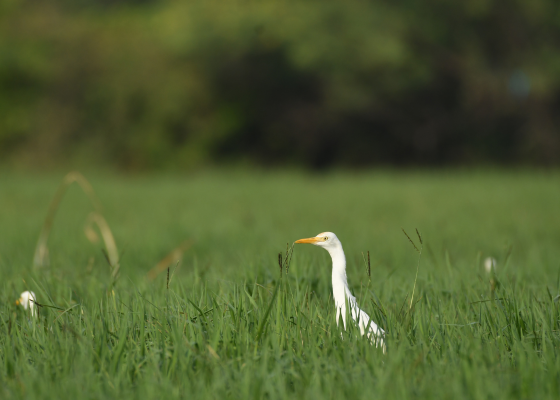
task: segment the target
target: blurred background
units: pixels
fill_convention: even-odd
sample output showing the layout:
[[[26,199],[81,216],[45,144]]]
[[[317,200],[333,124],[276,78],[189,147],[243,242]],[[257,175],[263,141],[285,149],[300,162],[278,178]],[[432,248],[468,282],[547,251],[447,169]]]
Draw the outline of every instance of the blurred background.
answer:
[[[358,1],[354,0],[284,1],[63,0],[50,2],[3,0],[0,4],[0,165],[28,168],[54,168],[64,166],[102,166],[132,171],[153,170],[186,170],[210,165],[293,166],[314,169],[337,167],[391,166],[524,165],[552,166],[560,164],[560,2],[552,0],[472,0],[465,2],[444,0]]]

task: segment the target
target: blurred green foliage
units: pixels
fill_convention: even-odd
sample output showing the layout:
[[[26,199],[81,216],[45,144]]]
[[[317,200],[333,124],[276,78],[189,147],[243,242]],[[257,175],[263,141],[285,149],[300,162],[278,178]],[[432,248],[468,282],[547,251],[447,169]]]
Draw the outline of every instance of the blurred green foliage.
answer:
[[[317,168],[330,165],[414,164],[517,163],[558,164],[560,151],[559,119],[560,91],[560,5],[552,0],[511,1],[479,0],[460,3],[444,0],[362,1],[358,0],[314,1],[142,1],[92,0],[44,2],[5,0],[0,7],[0,156],[4,163],[38,166],[87,161],[130,169],[163,168],[186,168],[220,161],[267,164],[298,164]]]
[[[120,278],[113,283],[101,242],[90,242],[84,233],[84,222],[93,206],[77,186],[71,186],[60,204],[48,242],[50,267],[32,268],[34,249],[50,202],[62,177],[55,174],[0,173],[0,375],[0,398],[33,400],[100,399],[193,399],[510,400],[558,400],[560,396],[560,212],[560,172],[425,173],[409,172],[263,173],[228,171],[181,174],[88,174],[120,253]],[[348,282],[360,305],[386,332],[388,351],[385,356],[358,336],[353,324],[344,333],[336,326],[332,287],[331,257],[325,250],[309,245],[295,245],[289,271],[278,269],[278,253],[286,251],[286,243],[332,229],[342,241],[348,264]],[[164,271],[153,280],[146,279],[148,272],[184,240],[195,240],[179,264],[171,263],[169,286]],[[14,303],[23,290],[33,290],[41,307],[36,319]],[[401,228],[418,244],[415,228],[423,235],[423,252],[421,260]],[[497,259],[495,275],[487,275],[482,264],[488,255]],[[371,251],[371,280],[362,254]],[[413,290],[415,307],[409,308]]]

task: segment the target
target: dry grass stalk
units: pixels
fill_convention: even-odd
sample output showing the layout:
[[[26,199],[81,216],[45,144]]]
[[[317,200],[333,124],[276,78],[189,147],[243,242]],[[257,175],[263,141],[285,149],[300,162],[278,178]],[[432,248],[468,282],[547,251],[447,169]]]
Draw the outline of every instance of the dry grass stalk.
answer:
[[[42,267],[48,265],[48,251],[47,242],[54,220],[55,215],[67,189],[73,182],[77,183],[89,199],[90,200],[95,211],[100,215],[102,214],[102,208],[89,181],[81,174],[78,172],[74,171],[69,173],[64,177],[62,182],[59,186],[52,200],[48,210],[47,216],[41,230],[35,251],[33,263],[35,267]]]
[[[165,257],[153,268],[148,272],[147,277],[148,280],[154,280],[160,273],[164,271],[169,267],[171,263],[175,262],[181,259],[184,252],[190,248],[193,242],[191,239],[188,239],[179,246],[173,250]]]
[[[95,243],[99,241],[98,237],[93,228],[93,224],[97,225],[103,239],[105,245],[107,258],[112,270],[112,275],[114,279],[117,275],[120,267],[119,262],[119,255],[113,235],[106,221],[102,215],[96,212],[93,212],[89,214],[84,227],[84,231],[89,240],[93,243]]]

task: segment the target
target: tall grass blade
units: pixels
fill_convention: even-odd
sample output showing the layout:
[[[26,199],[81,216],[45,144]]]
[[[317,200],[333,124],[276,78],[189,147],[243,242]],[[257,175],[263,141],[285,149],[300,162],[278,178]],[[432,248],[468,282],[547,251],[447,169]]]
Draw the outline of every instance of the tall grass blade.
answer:
[[[279,282],[275,288],[272,298],[262,319],[258,328],[256,339],[257,343],[259,341],[263,332],[264,328],[269,316],[276,297],[280,286]]]

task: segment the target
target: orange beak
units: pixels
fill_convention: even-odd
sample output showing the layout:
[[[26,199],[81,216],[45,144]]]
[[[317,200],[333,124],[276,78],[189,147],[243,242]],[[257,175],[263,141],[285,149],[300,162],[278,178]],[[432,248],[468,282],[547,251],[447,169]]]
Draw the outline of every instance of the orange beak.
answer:
[[[15,303],[15,305],[19,305],[21,303],[19,298]]]
[[[325,240],[321,237],[313,237],[311,238],[306,238],[295,241],[295,243],[303,244],[304,243],[310,244],[314,244]]]

